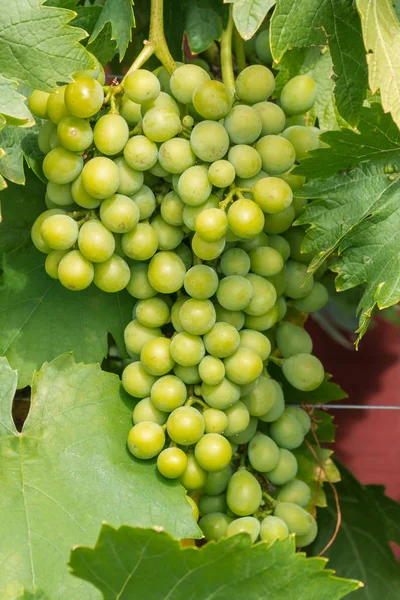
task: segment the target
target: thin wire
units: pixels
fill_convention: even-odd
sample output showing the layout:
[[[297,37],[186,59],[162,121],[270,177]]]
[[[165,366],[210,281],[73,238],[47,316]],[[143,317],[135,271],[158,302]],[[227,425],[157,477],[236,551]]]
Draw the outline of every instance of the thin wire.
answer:
[[[329,404],[317,404],[316,407],[322,409],[326,408],[327,409],[336,409],[341,410],[339,409],[356,410],[400,410],[400,406],[380,405],[343,405],[337,404],[339,405]],[[314,405],[309,405],[312,406]]]

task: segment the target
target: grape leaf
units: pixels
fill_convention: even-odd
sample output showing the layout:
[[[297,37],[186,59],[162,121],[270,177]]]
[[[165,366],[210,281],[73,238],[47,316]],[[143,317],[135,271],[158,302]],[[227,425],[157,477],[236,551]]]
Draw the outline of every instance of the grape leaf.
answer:
[[[367,67],[359,17],[353,4],[352,0],[343,0],[339,2],[333,2],[329,0],[279,0],[271,20],[271,46],[274,59],[279,62],[286,51],[295,47],[324,46],[328,43],[333,63],[333,79],[335,83],[334,93],[338,110],[341,116],[351,125],[355,125],[358,121],[361,107],[364,100],[367,83]]]
[[[42,165],[43,155],[39,149],[37,141],[38,131],[38,126],[36,125],[28,128],[22,127],[6,126],[0,132],[0,148],[4,151],[4,155],[0,157],[0,174],[5,178],[17,184],[25,184],[24,160],[39,178],[43,178]]]
[[[391,0],[355,0],[360,15],[364,42],[367,53],[367,58],[369,74],[369,82],[372,93],[380,92],[385,112],[391,112],[395,122],[400,128],[400,25]]]
[[[89,51],[97,57],[100,63],[104,65],[111,61],[117,51],[117,46],[116,42],[112,37],[112,27],[110,22],[106,22],[104,26],[99,34],[92,41],[89,37],[86,47]],[[83,29],[90,34],[94,31],[104,7],[97,5],[90,6],[80,6],[76,7],[75,11],[77,15],[72,24]]]
[[[31,409],[20,434],[10,419],[14,388],[1,398],[0,429],[0,479],[2,490],[0,501],[0,526],[2,532],[0,594],[2,600],[12,600],[24,589],[40,588],[51,598],[66,600],[73,598],[99,599],[100,595],[94,589],[69,575],[66,565],[71,547],[77,544],[93,544],[102,520],[111,521],[116,527],[124,523],[142,527],[160,526],[178,537],[198,536],[198,529],[191,515],[191,509],[179,484],[163,480],[157,475],[155,461],[135,461],[126,448],[126,437],[131,425],[132,400],[123,390],[118,377],[104,372],[96,365],[76,364],[71,354],[66,354],[43,366],[33,377]],[[5,359],[0,359],[0,380],[15,386],[15,376]]]
[[[385,511],[376,509],[376,501],[380,502],[382,508],[393,501],[385,497],[381,486],[379,496],[377,496],[377,486],[369,486],[363,486],[344,466],[340,464],[341,481],[337,486],[340,502],[342,522],[338,535],[333,544],[326,552],[330,565],[343,575],[347,577],[361,579],[366,585],[353,596],[360,599],[371,600],[378,598],[385,600],[398,600],[400,593],[400,566],[390,547],[392,536],[388,534]],[[318,511],[319,534],[311,549],[312,554],[318,554],[331,538],[336,525],[337,515],[332,492],[327,488],[328,509]],[[397,528],[399,523],[397,515]]]
[[[227,2],[233,3],[233,17],[235,25],[242,38],[246,40],[249,39],[256,33],[270,9],[276,4],[276,0],[224,0]]]
[[[72,73],[86,69],[93,68],[93,62],[86,50],[78,42],[85,37],[85,31],[67,25],[75,15],[72,11],[59,8],[54,8],[43,4],[43,0],[18,0],[18,2],[9,2],[9,0],[0,0],[0,13],[2,17],[0,24],[0,71],[4,77],[18,81],[34,88],[50,91],[60,82],[72,81]]]
[[[268,548],[264,542],[251,547],[250,536],[242,534],[197,548],[183,548],[166,533],[123,526],[116,530],[104,522],[95,548],[79,547],[72,550],[70,562],[73,574],[92,583],[102,592],[104,600],[147,598],[186,600],[194,597],[198,600],[214,599],[218,600],[252,598],[272,598],[276,600],[297,600],[304,595],[309,600],[334,600],[344,597],[359,586],[359,582],[340,579],[332,576],[332,572],[324,569],[325,560],[316,558],[307,559],[304,553],[296,553],[294,541],[290,536]]]
[[[111,39],[115,41],[118,48],[120,61],[122,60],[124,56],[129,43],[132,39],[132,29],[135,25],[132,0],[106,0],[90,38],[89,43],[89,50],[91,42],[94,42],[107,23],[111,23]]]
[[[190,48],[193,53],[198,53],[202,52],[215,40],[220,38],[222,31],[222,22],[221,18],[225,13],[226,6],[215,2],[215,0],[186,0],[185,5],[185,28],[187,35]]]
[[[385,495],[385,488],[381,485],[368,485],[367,487],[370,497],[374,500],[376,510],[380,515],[385,524],[386,534],[388,539],[400,545],[400,503]]]
[[[296,477],[306,483],[311,488],[311,500],[307,507],[311,512],[315,514],[315,507],[327,507],[327,497],[323,486],[329,481],[333,483],[339,482],[341,478],[339,470],[331,458],[333,451],[325,448],[318,448],[315,444],[311,444],[313,449],[319,460],[318,462],[306,444],[302,444],[300,447],[292,451],[296,457],[298,465],[298,472]],[[321,463],[324,467],[324,470],[321,469]]]
[[[35,122],[26,104],[26,98],[17,91],[17,83],[9,80],[0,75],[0,113],[5,119],[8,124],[17,126],[21,125],[30,126]]]
[[[33,593],[29,591],[25,590],[20,596],[19,595],[17,600],[50,600],[48,596],[42,590],[38,589]]]

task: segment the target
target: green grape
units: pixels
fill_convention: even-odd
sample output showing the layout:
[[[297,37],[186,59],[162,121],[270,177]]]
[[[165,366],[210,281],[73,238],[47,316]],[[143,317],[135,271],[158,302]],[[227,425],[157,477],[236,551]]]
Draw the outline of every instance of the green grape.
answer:
[[[288,450],[279,448],[279,459],[278,463],[276,467],[270,471],[266,472],[265,475],[269,480],[272,484],[276,485],[281,486],[295,478],[298,470],[298,464],[295,456]]]
[[[285,409],[284,398],[282,389],[278,382],[272,379],[263,378],[262,384],[259,384],[260,388],[257,392],[258,394],[265,393],[270,403],[270,408],[265,413],[258,415],[261,421],[268,423],[275,421],[282,415]],[[257,398],[252,396],[251,401],[251,405],[249,406],[250,414],[252,414],[253,410],[253,406],[257,406],[256,402]],[[258,400],[258,405],[260,409],[255,409],[254,412],[261,410],[263,400],[259,395]],[[247,402],[244,398],[243,402]]]
[[[225,365],[226,375],[231,381],[240,385],[245,385],[254,381],[260,376],[263,369],[263,363],[259,355],[252,350],[244,347],[239,347],[238,350],[224,361]]]
[[[270,234],[268,237],[268,245],[280,253],[284,261],[288,260],[290,253],[290,246],[286,239],[280,235],[274,234]]]
[[[236,352],[239,347],[240,339],[239,333],[233,325],[225,322],[217,322],[209,332],[204,335],[204,342],[207,352],[213,356],[219,358],[225,358],[230,356]]]
[[[310,431],[311,425],[311,421],[310,417],[306,411],[300,407],[293,405],[287,407],[284,411],[296,418],[302,427],[303,433],[305,435]]]
[[[39,215],[33,224],[31,231],[31,238],[33,243],[38,250],[42,252],[47,254],[52,251],[51,247],[43,240],[41,233],[41,227],[45,220],[51,216],[56,215],[65,215],[65,211],[61,209],[51,209],[46,211],[45,211]]]
[[[222,159],[215,161],[209,166],[208,171],[208,178],[211,184],[216,187],[220,188],[224,188],[230,186],[233,182],[235,180],[236,174],[235,170],[233,166],[229,161]]]
[[[278,313],[278,321],[279,321],[283,320],[286,315],[288,308],[287,304],[283,296],[281,296],[277,298],[277,301],[276,306]]]
[[[46,245],[55,250],[66,250],[72,247],[75,243],[78,237],[79,227],[75,220],[64,214],[54,214],[47,217],[43,222],[40,229],[40,234],[42,239]]]
[[[229,524],[232,520],[231,518],[221,512],[216,512],[214,513],[209,513],[202,517],[199,522],[199,526],[203,532],[204,536],[207,541],[218,541],[223,538],[226,537]]]
[[[125,93],[131,101],[140,104],[144,102],[153,100],[160,94],[160,83],[156,76],[150,71],[143,69],[137,69],[126,76],[124,83],[124,89]]]
[[[290,256],[293,260],[304,263],[308,265],[313,257],[315,253],[306,253],[301,251],[303,242],[305,236],[305,232],[303,229],[296,227],[297,228],[292,228],[286,232],[284,237],[288,241],[290,248]]]
[[[258,113],[260,117],[262,125],[261,136],[272,135],[278,135],[284,130],[286,121],[285,113],[279,106],[272,102],[267,102],[265,101],[254,104],[253,107]]]
[[[204,241],[213,242],[220,240],[226,233],[228,226],[227,218],[225,212],[218,208],[210,208],[200,212],[195,221],[195,230]]]
[[[130,195],[130,198],[135,202],[139,209],[140,217],[140,221],[149,218],[153,213],[156,207],[156,203],[155,196],[152,190],[146,185],[142,185],[142,187],[134,194]]]
[[[200,84],[210,80],[209,74],[199,66],[191,64],[187,64],[178,67],[171,76],[170,81],[170,88],[173,95],[178,101],[184,104],[190,104],[192,101],[192,97],[195,90]]]
[[[249,329],[253,329],[257,331],[264,332],[274,326],[278,320],[278,310],[275,304],[270,310],[263,314],[255,316],[254,315],[246,314],[245,321],[245,327]]]
[[[198,207],[206,202],[210,195],[212,190],[212,187],[208,179],[207,171],[207,167],[203,165],[195,165],[185,170],[180,176],[178,184],[178,194],[184,202],[190,206],[194,206]]]
[[[162,91],[168,93],[166,94],[171,94],[170,83],[170,75],[166,69],[162,66],[159,67],[153,71],[154,73],[157,77],[160,83]],[[176,67],[181,66],[185,63],[183,63],[179,61],[175,61]]]
[[[141,111],[141,105],[137,103],[131,101],[126,94],[123,94],[121,102],[120,110],[120,114],[130,126],[134,126],[138,124],[142,118]]]
[[[140,358],[143,368],[150,374],[160,376],[167,374],[174,367],[175,363],[170,354],[170,341],[168,338],[160,337],[158,338],[152,339],[146,342],[143,347],[140,354]]]
[[[167,413],[161,411],[156,408],[152,403],[149,397],[146,397],[139,401],[136,405],[133,411],[132,419],[134,424],[145,421],[149,421],[154,422],[162,426],[166,421],[168,417]],[[139,363],[130,363],[133,364],[141,364]],[[145,374],[149,377],[151,376]]]
[[[47,109],[48,117],[53,123],[57,124],[64,118],[70,115],[70,112],[66,105],[65,100],[65,94],[67,86],[62,86],[53,91],[49,96],[46,108]]]
[[[216,241],[212,242],[208,242],[202,239],[198,233],[195,233],[192,239],[192,249],[195,255],[202,260],[209,261],[213,260],[222,254],[225,247],[226,241],[225,236]]]
[[[96,114],[102,106],[104,99],[104,94],[103,89],[99,82],[89,77],[78,77],[74,82],[67,85],[65,92],[65,104],[71,115],[81,118],[88,118]]]
[[[318,148],[320,145],[319,139],[317,134],[312,127],[298,126],[291,126],[283,131],[282,136],[283,137],[291,142],[296,152],[296,161],[299,161],[307,157],[309,151]]]
[[[59,279],[63,286],[73,291],[79,291],[85,289],[93,282],[94,272],[93,264],[89,261],[77,250],[74,250],[67,253],[61,260],[59,264],[58,271]]]
[[[141,106],[141,112],[142,118],[150,110],[154,108],[165,108],[172,109],[180,117],[180,110],[178,105],[172,96],[164,92],[160,92],[156,99],[152,101],[144,102]]]
[[[202,204],[198,206],[193,206],[185,205],[183,212],[183,219],[185,226],[189,229],[193,231],[195,230],[195,221],[198,215],[203,211],[210,208],[218,208],[219,204],[218,198],[213,194],[211,194],[206,201]]]
[[[219,304],[226,309],[232,311],[237,311],[247,308],[253,297],[253,289],[250,281],[245,277],[238,275],[230,275],[223,278],[219,283],[216,294]]]
[[[322,365],[318,358],[310,354],[304,353],[300,353],[292,356],[284,360],[282,367],[283,373],[285,377],[292,386],[302,391],[312,391],[318,388],[324,380],[324,370]]]
[[[226,489],[229,481],[232,475],[232,469],[230,465],[227,465],[225,468],[218,472],[209,473],[207,481],[203,489],[204,493],[211,496],[221,495]]]
[[[235,83],[236,91],[239,99],[249,104],[252,104],[266,100],[271,96],[275,88],[275,80],[273,74],[267,67],[259,65],[251,65],[243,70],[238,76]]]
[[[269,175],[278,175],[285,172],[294,164],[295,158],[295,150],[291,142],[282,137],[275,135],[267,135],[260,138],[257,142],[255,147],[262,159],[262,167]]]
[[[192,254],[190,250],[187,245],[183,242],[176,248],[175,249],[175,254],[177,254],[184,264],[186,269],[190,268],[192,264]]]
[[[149,281],[153,288],[158,292],[166,294],[170,294],[179,290],[183,285],[186,269],[184,263],[177,255],[172,252],[166,251],[162,251],[155,254],[151,260],[148,269],[148,273]]]
[[[311,337],[304,328],[293,324],[287,321],[279,323],[276,333],[276,341],[277,347],[284,358],[288,358],[291,356],[298,354],[311,354],[313,346]]]
[[[281,179],[277,177],[268,177],[260,180],[256,183],[253,189],[253,199],[261,208],[264,212],[273,214],[280,213],[285,210],[291,205],[293,197],[293,193],[289,185]]]
[[[170,351],[172,357],[176,363],[182,366],[194,366],[200,363],[205,354],[205,349],[201,337],[185,332],[180,332],[172,338]]]
[[[245,179],[251,178],[258,174],[261,169],[261,158],[257,151],[253,147],[243,144],[239,144],[234,146],[229,150],[228,159],[233,165],[237,176]]]
[[[199,365],[199,374],[203,382],[207,383],[205,384],[215,385],[219,384],[223,379],[225,375],[225,367],[223,363],[219,358],[212,356],[207,355],[203,358]]]
[[[240,331],[240,347],[251,349],[259,355],[262,361],[265,361],[268,357],[271,351],[271,344],[268,338],[260,332],[248,329],[243,329],[245,330]]]
[[[215,324],[216,318],[215,308],[211,301],[207,299],[201,300],[192,298],[184,302],[179,312],[179,317],[181,324],[186,331],[194,335],[203,335],[210,331]]]
[[[104,157],[95,157],[88,161],[85,165],[82,171],[82,183],[86,192],[95,198],[102,199],[111,197],[117,191],[119,184],[119,171],[118,167],[111,159]]]
[[[227,510],[226,498],[225,494],[210,496],[204,494],[200,496],[198,502],[198,506],[199,510],[202,515],[206,515],[212,513],[225,513]]]
[[[132,264],[130,268],[131,273],[131,277],[126,289],[132,296],[138,299],[145,299],[150,298],[157,295],[157,291],[154,289],[150,283],[148,273],[148,267],[147,263],[139,263]]]
[[[80,175],[72,182],[71,189],[71,193],[72,197],[76,204],[84,208],[88,209],[92,209],[96,208],[101,205],[102,200],[94,197],[89,194],[84,188],[82,175]]]
[[[130,270],[128,265],[124,259],[114,253],[111,257],[104,262],[95,264],[94,267],[94,277],[93,281],[98,288],[105,292],[114,293],[121,291],[128,285],[130,278]]]
[[[124,254],[130,258],[135,260],[142,261],[149,259],[155,254],[158,248],[158,240],[157,233],[151,225],[147,223],[138,223],[136,227],[122,236],[121,243]]]
[[[249,534],[252,543],[255,543],[260,533],[260,522],[255,518],[250,516],[248,517],[243,517],[236,519],[229,524],[226,535],[227,537],[231,537],[240,533],[245,533]]]
[[[318,532],[318,527],[315,519],[311,516],[312,522],[311,520],[311,525],[309,530],[306,534],[302,535],[296,535],[296,546],[301,548],[309,545],[316,539]]]
[[[283,256],[276,250],[270,247],[264,247],[262,246],[250,251],[249,255],[251,263],[251,271],[259,276],[267,277],[276,275],[282,271],[284,264]]]
[[[130,167],[138,171],[144,171],[150,169],[156,164],[158,156],[158,149],[155,143],[143,135],[137,135],[130,138],[126,144],[123,152],[125,160]]]
[[[51,150],[50,143],[50,138],[56,129],[56,125],[51,121],[44,121],[40,127],[38,136],[37,140],[40,151],[44,154],[46,154]]]
[[[246,279],[250,284],[252,288],[252,298],[248,305],[244,308],[244,312],[252,316],[259,316],[263,315],[272,309],[276,301],[276,291],[273,284],[258,275],[250,273],[246,277]]]
[[[317,94],[317,87],[313,79],[306,75],[299,75],[289,80],[285,85],[282,90],[280,98],[281,105],[286,114],[291,115],[301,115],[311,109],[316,100]]]
[[[139,209],[133,200],[131,200],[128,196],[120,194],[115,194],[103,201],[100,208],[100,219],[107,229],[115,233],[125,233],[134,229],[138,223],[140,216]]]
[[[247,454],[252,468],[261,473],[271,471],[277,467],[280,457],[280,452],[278,447],[274,440],[267,436],[261,433],[257,433],[251,440],[248,445]]]
[[[288,273],[288,282],[286,288],[286,295],[296,300],[308,296],[312,290],[314,283],[313,277],[309,276],[306,265],[292,260],[286,262],[286,266]]]
[[[228,224],[233,233],[242,238],[251,238],[262,232],[264,225],[264,214],[258,205],[250,199],[238,199],[230,205],[228,212]]]
[[[48,119],[47,104],[50,94],[39,90],[33,90],[31,94],[28,99],[28,107],[34,116],[38,117],[41,119]]]
[[[56,147],[45,156],[43,163],[43,172],[47,179],[52,182],[58,184],[66,184],[72,182],[79,174],[82,170],[83,166],[83,161],[82,157],[61,147]]]
[[[146,112],[142,120],[142,124],[143,132],[148,139],[154,142],[164,142],[172,138],[179,133],[182,126],[179,115],[171,108],[155,107]]]
[[[172,250],[179,246],[182,241],[183,237],[183,233],[182,228],[171,225],[164,220],[161,215],[158,215],[152,220],[151,225],[157,237],[158,241],[158,248],[161,250]]]
[[[245,444],[249,443],[254,436],[256,432],[258,425],[258,419],[254,417],[250,417],[249,423],[246,429],[239,433],[234,435],[229,438],[230,442],[239,445]]]
[[[281,387],[273,380],[262,376],[259,378],[255,387],[251,392],[242,398],[242,400],[247,407],[251,416],[259,417],[261,418],[273,408],[276,402],[277,395],[282,395]],[[284,410],[284,405],[282,411]]]
[[[143,326],[156,328],[161,327],[169,321],[170,311],[168,303],[162,298],[156,297],[139,301],[136,307],[136,318]]]
[[[297,419],[289,413],[284,412],[280,418],[270,424],[270,436],[280,447],[290,450],[297,448],[303,443],[304,439],[303,428]]]
[[[251,250],[260,246],[268,246],[268,236],[264,232],[260,232],[255,236],[247,240],[239,242],[238,247],[247,252],[248,254]]]
[[[193,453],[187,453],[187,459],[188,463],[186,469],[180,478],[180,484],[188,490],[195,490],[204,488],[207,481],[208,476],[206,471],[201,468],[196,459]]]
[[[167,423],[167,429],[169,437],[177,444],[186,446],[194,444],[203,437],[205,428],[205,424],[201,413],[195,408],[188,406],[179,406],[169,415]],[[168,377],[175,377],[173,376],[165,376]]]
[[[228,484],[227,493],[227,503],[230,510],[235,514],[241,516],[248,516],[253,514],[260,506],[262,499],[262,493],[261,486],[253,475],[244,469],[239,469],[231,478]]]
[[[173,327],[176,332],[183,332],[184,330],[179,317],[180,310],[182,306],[189,298],[188,296],[183,296],[178,298],[171,308],[171,322]]]
[[[266,542],[270,545],[277,540],[281,540],[285,538],[289,535],[289,531],[285,521],[275,516],[269,515],[265,517],[261,523],[260,530],[260,537],[262,541]]]
[[[260,135],[262,127],[261,119],[257,111],[252,107],[243,104],[239,104],[234,106],[227,116],[224,121],[224,126],[232,143],[237,144],[251,144],[257,140]]]
[[[228,425],[228,418],[226,414],[222,411],[217,409],[209,408],[203,411],[203,417],[205,425],[205,433],[214,433],[223,434]],[[209,358],[213,359],[213,357],[204,357]],[[218,358],[213,360],[219,360]]]
[[[227,409],[226,409],[225,413],[228,418],[228,424],[223,434],[228,437],[235,435],[244,431],[248,427],[250,420],[250,416],[249,412],[247,408],[242,402],[238,401],[233,405]]]
[[[281,502],[274,508],[274,515],[283,520],[287,525],[290,533],[294,533],[297,535],[303,535],[307,534],[311,527],[313,517],[303,508],[291,502]]]
[[[234,275],[244,277],[247,275],[250,269],[250,258],[247,253],[243,250],[239,248],[231,248],[223,253],[221,257],[220,264],[220,268],[222,272],[225,276],[230,276]]]
[[[228,408],[240,399],[241,392],[240,387],[224,377],[224,378],[219,384],[213,385],[207,384],[203,382],[201,388],[202,395],[207,404],[213,408],[224,410]]]
[[[229,464],[232,456],[232,450],[229,442],[223,435],[212,433],[207,433],[198,441],[195,447],[195,456],[198,463],[203,469],[209,472],[219,472]]]
[[[255,44],[255,49],[257,56],[263,64],[267,65],[271,65],[273,63],[273,59],[270,47],[270,33],[269,27],[259,32],[256,37]]]
[[[177,408],[182,406],[186,400],[187,396],[187,391],[186,386],[179,378],[174,375],[165,375],[161,377],[153,384],[150,395],[151,401],[156,408],[165,412],[172,412]]]
[[[71,192],[71,184],[58,184],[48,181],[46,188],[46,195],[55,205],[68,207],[69,205],[73,204],[73,198]]]
[[[92,219],[82,224],[80,228],[78,238],[78,246],[80,251],[86,258],[92,262],[99,263],[106,261],[111,257],[115,249],[115,240],[112,234],[101,222],[96,219]]]
[[[93,140],[93,132],[89,122],[75,117],[69,116],[63,118],[59,123],[57,129],[57,135],[60,142],[63,147],[73,152],[82,152],[92,144]]]
[[[266,214],[265,217],[264,232],[271,234],[279,234],[284,232],[290,228],[295,218],[295,212],[292,205],[288,207],[288,208],[281,212],[276,214]]]
[[[205,162],[213,162],[223,158],[227,152],[229,147],[229,137],[226,130],[223,125],[215,121],[207,120],[199,122],[193,129],[190,138],[190,143],[193,151],[198,158]]]
[[[223,307],[218,303],[215,305],[216,311],[217,322],[224,322],[233,325],[236,330],[239,331],[243,328],[245,321],[245,314],[241,311],[232,311],[228,310]]]
[[[147,373],[140,362],[136,361],[127,365],[122,374],[122,384],[126,392],[132,396],[138,398],[148,398],[150,395],[151,388],[157,378]],[[146,419],[150,421],[154,419]]]
[[[114,159],[114,163],[117,165],[119,173],[119,185],[116,191],[120,194],[131,196],[137,192],[142,188],[144,177],[143,172],[135,170],[130,167],[122,156]]]
[[[218,286],[218,277],[214,269],[205,265],[195,265],[186,272],[184,280],[184,287],[187,294],[193,298],[201,300],[209,298],[215,294]]]
[[[236,185],[240,188],[249,188],[249,189],[253,188],[256,182],[263,178],[268,177],[268,175],[265,171],[261,170],[260,170],[258,174],[255,176],[251,178],[246,179],[242,178],[238,178],[236,181]],[[245,198],[252,199],[252,195],[251,192],[243,192],[243,195]]]
[[[173,138],[163,143],[160,147],[158,154],[158,159],[161,165],[168,173],[179,174],[195,164],[196,157],[188,140],[181,138]]]
[[[124,340],[127,351],[131,354],[140,355],[142,349],[146,342],[153,339],[161,337],[162,333],[160,328],[155,326],[146,326],[142,324],[135,318],[125,327],[124,334]]]
[[[327,303],[329,299],[329,295],[327,290],[325,286],[320,283],[321,282],[315,281],[310,293],[306,296],[300,299],[296,300],[293,305],[296,309],[300,311],[309,313],[318,311],[322,309]]]
[[[187,457],[184,451],[178,448],[171,447],[163,450],[157,457],[157,467],[159,472],[165,477],[169,479],[177,479],[184,473],[187,467]]]
[[[294,479],[287,483],[282,487],[278,493],[276,498],[281,502],[288,503],[293,503],[302,507],[305,507],[311,500],[311,490],[309,486],[301,480]]]
[[[205,119],[215,120],[217,121],[227,115],[231,107],[231,98],[228,90],[224,84],[216,80],[210,80],[202,83],[196,88],[192,96],[192,102],[196,112]]]
[[[199,373],[198,366],[188,367],[184,367],[180,365],[175,365],[173,370],[174,374],[178,377],[185,383],[188,385],[192,385],[200,383],[201,379]]]
[[[137,458],[142,459],[150,459],[158,455],[164,446],[165,444],[165,435],[163,429],[158,423],[150,422],[142,422],[133,426],[128,435],[128,439],[127,443],[129,451]]]
[[[280,174],[280,177],[289,184],[293,191],[297,191],[303,187],[306,180],[307,179],[303,176],[292,173],[292,169],[296,167],[292,167],[290,170],[284,173]],[[305,199],[299,198],[297,199],[302,201]]]
[[[158,159],[155,164],[149,171],[149,173],[157,178],[164,178],[167,182],[167,180],[171,181],[172,179],[172,174],[168,173],[161,165]]]
[[[46,272],[51,278],[55,279],[59,279],[58,272],[58,268],[59,264],[63,257],[67,254],[67,250],[53,250],[46,256],[45,263],[45,268]]]

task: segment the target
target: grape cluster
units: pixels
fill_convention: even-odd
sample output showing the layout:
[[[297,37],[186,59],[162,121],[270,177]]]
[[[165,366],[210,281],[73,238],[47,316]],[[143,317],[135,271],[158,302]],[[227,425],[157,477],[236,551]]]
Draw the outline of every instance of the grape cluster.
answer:
[[[327,302],[327,292],[316,276],[307,278],[308,255],[300,253],[303,231],[290,227],[305,203],[294,195],[305,179],[290,172],[295,163],[320,144],[318,128],[304,126],[304,115],[315,103],[316,85],[309,76],[296,76],[283,87],[279,105],[269,100],[276,86],[272,71],[262,64],[249,66],[237,76],[235,99],[225,85],[196,64],[180,65],[169,78],[163,67],[155,74],[142,68],[131,72],[116,92],[108,109],[99,71],[77,74],[73,82],[48,95],[36,90],[29,99],[32,112],[44,120],[38,142],[45,155],[42,168],[47,179],[46,210],[34,223],[31,236],[36,247],[47,255],[45,265],[48,274],[70,290],[81,290],[93,283],[104,292],[117,292],[125,288],[135,300],[133,319],[125,329],[125,345],[132,360],[122,372],[122,385],[138,401],[133,412],[133,426],[128,435],[128,449],[137,459],[157,459],[157,468],[165,478],[181,480],[208,540],[243,531],[270,542],[294,532],[298,546],[305,546],[314,539],[318,528],[310,512],[311,489],[296,477],[298,466],[293,450],[301,445],[310,428],[310,418],[300,407],[286,407],[281,386],[266,370],[272,353],[279,356],[284,378],[299,391],[314,391],[324,380],[324,368],[313,354],[309,334],[285,318],[288,305],[304,313],[318,310]]]

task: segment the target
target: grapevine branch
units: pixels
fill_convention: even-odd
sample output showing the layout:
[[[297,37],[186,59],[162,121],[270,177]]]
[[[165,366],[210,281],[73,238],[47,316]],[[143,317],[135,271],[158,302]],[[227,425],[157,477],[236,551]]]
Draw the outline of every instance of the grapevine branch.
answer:
[[[222,78],[223,82],[228,89],[233,100],[235,93],[235,82],[232,59],[232,39],[234,26],[232,12],[232,5],[229,6],[229,18],[227,26],[222,34],[220,48],[221,64]]]

